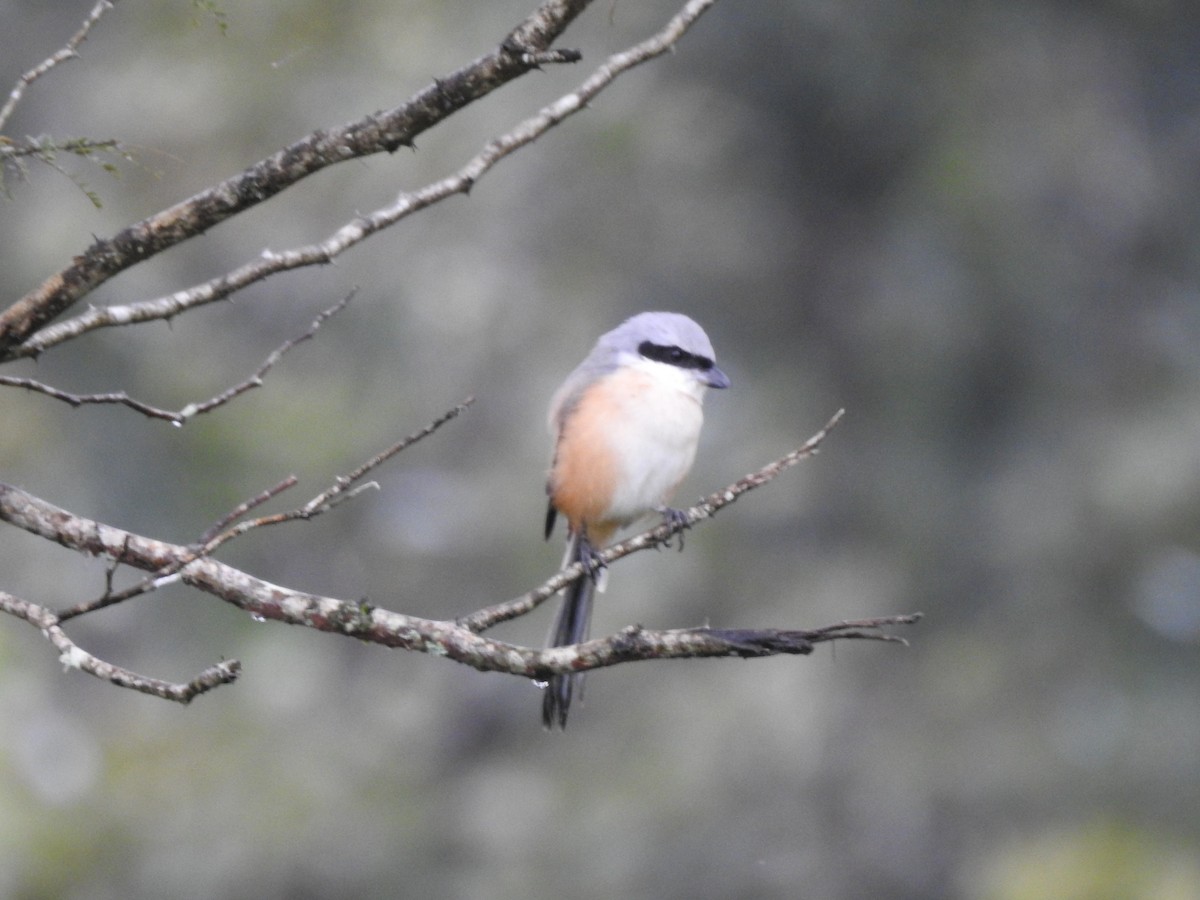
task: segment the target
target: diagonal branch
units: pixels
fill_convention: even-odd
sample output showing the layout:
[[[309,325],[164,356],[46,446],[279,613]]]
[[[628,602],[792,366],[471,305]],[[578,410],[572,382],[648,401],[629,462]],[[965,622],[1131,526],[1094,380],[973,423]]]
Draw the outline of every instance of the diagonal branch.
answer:
[[[233,524],[250,512],[298,483],[296,476],[290,475],[274,486],[241,503],[208,529],[196,544],[189,547],[187,552],[123,591],[111,591],[112,572],[107,576],[108,589],[98,598],[80,603],[58,613],[59,621],[66,621],[74,617],[99,610],[150,592],[179,580],[179,572],[194,560],[210,555],[226,543],[254,529],[296,520],[310,520],[370,487],[378,487],[377,483],[358,484],[364,476],[400,452],[432,434],[464,411],[474,402],[474,398],[468,397],[419,431],[407,436],[372,458],[348,475],[338,476],[330,486],[301,506],[289,511],[264,516]],[[119,554],[113,555],[114,565],[125,561],[129,548],[127,543]]]
[[[208,668],[187,683],[173,683],[142,675],[100,659],[82,649],[65,634],[56,615],[46,608],[0,591],[0,611],[21,619],[40,629],[45,637],[59,652],[63,667],[75,668],[116,685],[185,704],[189,703],[194,697],[223,684],[234,682],[240,673],[240,663],[236,660],[226,660]]]
[[[661,31],[637,45],[611,56],[575,90],[550,104],[508,132],[488,142],[481,151],[456,172],[413,192],[402,192],[392,204],[358,216],[318,243],[279,251],[267,251],[226,274],[173,294],[132,304],[92,308],[71,319],[46,327],[7,351],[10,357],[33,356],[92,330],[170,318],[193,308],[220,300],[256,282],[285,271],[326,264],[379,231],[452,196],[466,193],[500,161],[582,109],[622,73],[669,51],[686,32],[716,0],[691,0]],[[0,315],[0,348],[2,343],[4,317]]]
[[[79,57],[78,48],[86,39],[92,28],[105,13],[113,7],[116,0],[98,0],[82,25],[64,46],[35,66],[22,74],[10,92],[8,100],[0,110],[0,132],[4,128],[28,86],[59,64]]]
[[[711,494],[692,507],[682,511],[682,516],[669,518],[658,525],[608,547],[596,554],[597,560],[605,566],[632,553],[665,545],[676,534],[713,515],[722,508],[734,502],[745,493],[768,483],[785,470],[816,454],[825,438],[844,416],[844,409],[839,409],[823,428],[794,450],[728,486]],[[459,619],[459,623],[473,631],[480,633],[496,625],[526,614],[584,575],[585,567],[582,563],[573,563],[557,573],[537,588],[518,598],[477,611]]]
[[[368,488],[379,488],[376,482],[359,483],[369,473],[399,453],[432,434],[466,410],[474,403],[474,397],[467,397],[463,401],[440,416],[422,429],[400,440],[364,463],[347,475],[338,476],[330,486],[301,506],[289,511],[260,517],[242,522],[222,530],[204,542],[201,552],[206,555],[210,554],[223,544],[251,530],[290,521],[311,519]],[[258,506],[256,497],[251,503]]]
[[[111,238],[99,239],[61,270],[0,314],[0,357],[11,358],[13,348],[111,277],[270,198],[317,171],[347,160],[411,146],[415,137],[471,103],[547,61],[544,53],[591,0],[547,0],[514,29],[495,50],[429,85],[400,106],[330,130],[318,130],[229,179],[129,227]]]
[[[276,348],[250,377],[203,402],[190,404],[178,411],[166,410],[133,398],[126,391],[86,394],[74,394],[33,379],[14,376],[0,376],[0,386],[23,388],[67,403],[76,408],[85,405],[123,405],[150,418],[164,419],[179,427],[190,419],[224,405],[244,393],[262,386],[265,375],[294,347],[313,338],[324,322],[339,312],[350,302],[356,291],[352,291],[339,302],[320,313],[305,332]]]
[[[102,609],[151,592],[167,584],[178,581],[178,571],[186,564],[200,555],[209,542],[228,526],[252,510],[297,484],[299,479],[294,475],[290,475],[274,486],[241,503],[206,531],[199,541],[200,549],[121,591],[112,591],[113,576],[120,563],[115,559],[106,571],[106,590],[100,597],[79,603],[57,614],[60,623],[76,617]]]

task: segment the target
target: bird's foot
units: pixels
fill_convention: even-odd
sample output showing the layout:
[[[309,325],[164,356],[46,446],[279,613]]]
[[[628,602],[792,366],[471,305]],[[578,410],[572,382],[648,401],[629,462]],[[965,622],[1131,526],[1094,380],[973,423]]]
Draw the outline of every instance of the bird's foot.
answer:
[[[598,582],[601,574],[607,567],[607,563],[602,559],[599,551],[595,549],[587,538],[583,535],[578,542],[578,560],[584,567],[586,574],[594,583]]]
[[[664,523],[678,529],[678,548],[681,553],[684,546],[684,531],[692,526],[685,510],[664,506],[654,510],[662,515]],[[663,542],[663,546],[670,547],[670,539]]]

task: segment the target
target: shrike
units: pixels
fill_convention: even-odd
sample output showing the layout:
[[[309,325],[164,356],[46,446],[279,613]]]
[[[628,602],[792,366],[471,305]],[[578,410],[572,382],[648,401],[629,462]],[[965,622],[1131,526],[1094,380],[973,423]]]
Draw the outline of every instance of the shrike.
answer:
[[[634,316],[601,337],[584,361],[571,373],[552,399],[548,421],[554,440],[554,455],[546,486],[550,501],[544,530],[548,539],[560,512],[569,525],[566,563],[582,562],[592,570],[568,587],[549,643],[553,647],[577,644],[587,639],[593,592],[597,586],[595,554],[609,542],[616,531],[655,511],[669,518],[678,513],[666,505],[692,465],[703,420],[702,403],[707,388],[728,388],[730,379],[715,365],[713,347],[700,325],[681,313],[647,312]],[[565,727],[572,694],[583,673],[552,676],[543,697],[543,722],[546,728]]]

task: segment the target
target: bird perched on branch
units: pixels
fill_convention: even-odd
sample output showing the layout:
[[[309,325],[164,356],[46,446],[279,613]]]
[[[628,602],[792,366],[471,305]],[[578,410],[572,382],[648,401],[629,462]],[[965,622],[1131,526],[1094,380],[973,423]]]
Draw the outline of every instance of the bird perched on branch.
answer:
[[[548,539],[559,513],[568,521],[568,546],[565,564],[583,562],[588,572],[567,588],[550,641],[552,647],[574,645],[587,639],[594,590],[604,588],[596,555],[619,529],[653,512],[675,519],[680,513],[666,505],[691,468],[703,419],[702,404],[707,388],[728,388],[730,379],[716,366],[712,344],[701,327],[685,315],[668,312],[643,312],[600,337],[593,349],[555,393],[549,411],[549,426],[554,439],[554,456],[547,483],[549,502],[545,531]],[[565,727],[572,694],[583,677],[581,673],[551,676],[543,698],[543,724],[548,728]]]

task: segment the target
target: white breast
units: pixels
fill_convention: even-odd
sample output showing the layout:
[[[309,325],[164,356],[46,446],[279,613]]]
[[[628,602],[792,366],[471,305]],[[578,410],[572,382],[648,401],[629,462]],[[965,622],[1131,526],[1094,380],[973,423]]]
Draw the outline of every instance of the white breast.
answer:
[[[666,504],[676,488],[691,469],[703,420],[702,402],[706,387],[689,371],[643,359],[610,378],[615,404],[621,413],[611,430],[611,447],[617,458],[620,474],[609,512],[609,518],[627,524]]]

